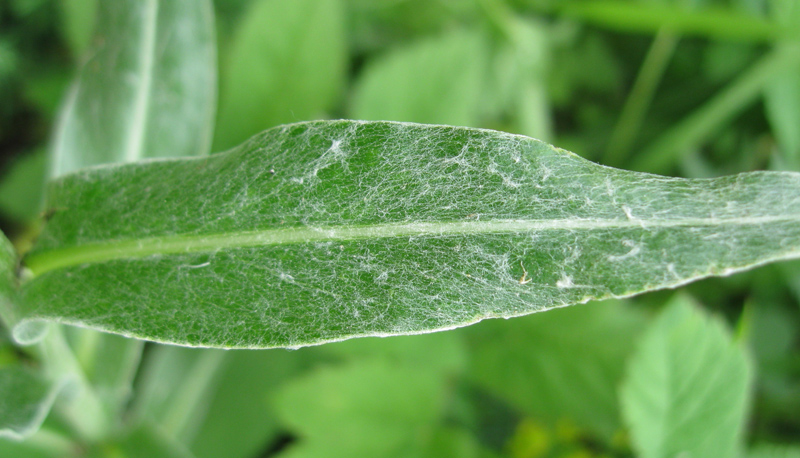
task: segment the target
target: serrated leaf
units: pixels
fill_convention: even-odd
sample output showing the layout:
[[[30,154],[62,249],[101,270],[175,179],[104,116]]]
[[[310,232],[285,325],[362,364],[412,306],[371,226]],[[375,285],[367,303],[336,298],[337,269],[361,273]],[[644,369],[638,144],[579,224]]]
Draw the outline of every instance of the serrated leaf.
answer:
[[[642,458],[665,458],[685,455],[697,458],[734,457],[739,452],[752,380],[752,369],[743,351],[733,340],[721,321],[704,315],[702,311],[686,297],[679,296],[671,302],[645,334],[636,353],[629,364],[627,378],[621,389],[623,415],[630,428],[634,448]]]
[[[768,262],[800,256],[800,173],[758,172],[710,180],[669,178],[602,167],[534,139],[486,130],[389,122],[320,121],[270,129],[236,149],[207,158],[157,161],[84,170],[51,183],[48,195],[52,216],[26,263],[30,279],[24,286],[20,313],[27,322],[54,320],[158,341],[197,346],[256,348],[303,346],[360,336],[413,334],[455,328],[493,317],[511,317],[596,299],[628,296],[649,290],[672,287],[712,275],[725,275]],[[25,322],[15,327],[15,335],[25,334]]]
[[[21,440],[38,430],[51,408],[56,396],[63,386],[63,383],[52,383],[30,370],[18,365],[0,368],[0,436],[17,440]]]
[[[347,57],[343,8],[339,0],[259,0],[252,3],[234,37],[226,63],[220,101],[220,114],[215,147],[220,150],[232,147],[265,128],[286,123],[320,118],[340,98],[347,72]]]
[[[97,21],[98,27],[84,63],[64,103],[52,147],[53,161],[51,175],[58,176],[91,165],[135,161],[147,157],[175,157],[207,154],[210,143],[216,95],[216,60],[212,8],[209,0],[119,0],[99,2]]]
[[[367,63],[356,84],[350,115],[356,119],[407,121],[464,125],[476,125],[480,117],[480,103],[486,77],[485,70],[488,65],[488,45],[486,36],[478,30],[456,30],[440,36],[429,38],[395,50]]]

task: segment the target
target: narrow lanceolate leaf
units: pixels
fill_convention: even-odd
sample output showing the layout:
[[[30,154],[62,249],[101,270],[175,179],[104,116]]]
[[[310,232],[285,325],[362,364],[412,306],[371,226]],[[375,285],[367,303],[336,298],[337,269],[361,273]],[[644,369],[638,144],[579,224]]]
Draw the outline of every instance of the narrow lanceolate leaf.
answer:
[[[20,313],[24,321],[53,320],[159,341],[198,346],[257,348],[309,345],[359,336],[413,334],[467,325],[485,318],[516,316],[600,298],[628,296],[649,290],[672,287],[711,275],[725,275],[771,261],[800,257],[800,173],[758,172],[710,180],[669,178],[602,167],[531,138],[478,129],[382,122],[333,121],[295,124],[268,130],[232,151],[204,158],[156,161],[83,170],[53,182],[49,190],[49,222],[29,257]],[[25,322],[14,331],[24,335]]]
[[[214,25],[211,5],[208,0],[118,0],[100,2],[97,19],[99,27],[93,38],[84,63],[65,101],[53,145],[52,176],[58,176],[90,165],[135,161],[145,157],[172,157],[205,154],[209,148],[216,97],[216,63]]]

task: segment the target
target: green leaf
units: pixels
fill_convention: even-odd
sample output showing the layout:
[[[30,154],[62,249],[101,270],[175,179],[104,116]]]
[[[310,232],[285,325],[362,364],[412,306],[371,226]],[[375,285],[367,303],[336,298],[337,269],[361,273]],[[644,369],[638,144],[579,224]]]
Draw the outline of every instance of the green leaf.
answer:
[[[628,367],[627,378],[621,389],[623,415],[630,428],[634,448],[642,458],[664,458],[684,455],[696,458],[733,457],[739,451],[752,381],[752,368],[742,349],[735,343],[721,321],[707,316],[687,297],[677,296],[647,331]]]
[[[18,365],[0,368],[0,436],[18,440],[23,439],[37,431],[52,407],[56,396],[63,386],[63,383],[50,383],[42,377],[30,370]]]
[[[99,2],[98,27],[86,60],[66,97],[52,147],[53,153],[52,175],[57,176],[91,165],[134,161],[147,157],[173,157],[205,154],[209,150],[216,94],[216,63],[212,8],[209,0],[122,0]]]
[[[531,138],[484,130],[387,122],[324,121],[283,126],[265,132],[236,149],[207,158],[155,161],[85,170],[53,182],[49,191],[50,220],[28,258],[21,311],[25,321],[55,320],[142,338],[185,345],[248,348],[295,347],[362,336],[416,334],[464,326],[490,317],[511,317],[596,299],[630,296],[648,290],[673,287],[710,275],[726,275],[768,262],[800,257],[800,173],[756,172],[710,180],[670,178],[606,168]],[[22,322],[13,330],[18,337],[27,327]]]
[[[516,320],[512,323],[499,322],[485,323],[470,329],[467,334],[473,356],[471,375],[474,380],[528,415],[554,427],[564,420],[593,433],[597,437],[609,441],[621,428],[617,396],[617,388],[622,378],[624,362],[632,350],[630,344],[636,337],[644,322],[643,316],[633,308],[621,302],[612,302],[557,310]]]
[[[749,458],[800,458],[800,446],[784,446],[768,444],[760,444],[752,449],[747,456]]]
[[[96,21],[98,0],[59,0],[62,18],[61,32],[71,51],[76,60],[81,56],[89,46],[93,29]]]
[[[305,373],[319,361],[331,362],[319,356],[323,347],[315,347],[296,352],[280,351],[229,351],[227,360],[220,371],[219,380],[213,395],[209,400],[204,420],[190,447],[198,458],[214,458],[222,456],[229,458],[250,458],[258,455],[259,451],[276,439],[282,431],[274,412],[267,403],[267,397],[299,374]]]
[[[18,318],[16,314],[16,304],[18,291],[17,266],[17,254],[11,242],[0,231],[0,324],[10,328],[17,322]]]
[[[781,155],[784,163],[789,169],[800,170],[800,131],[797,127],[800,123],[800,82],[797,77],[800,72],[800,59],[792,66],[776,73],[770,83],[766,85],[764,94],[765,110],[766,115],[782,154]]]
[[[354,89],[353,104],[349,114],[358,119],[407,121],[465,125],[477,125],[480,115],[480,102],[486,77],[484,73],[488,63],[488,43],[484,34],[474,30],[460,30],[421,41],[393,51],[367,63]]]
[[[28,222],[34,220],[39,214],[42,206],[47,164],[47,153],[42,149],[22,157],[13,163],[10,169],[0,183],[0,210],[5,215],[21,222]]]
[[[309,456],[349,457],[358,456],[414,456],[426,448],[426,443],[436,429],[444,404],[445,385],[436,372],[409,366],[392,364],[386,361],[375,360],[356,363],[345,367],[321,369],[308,376],[294,381],[274,395],[275,409],[279,416],[301,439],[280,456],[294,457]],[[330,420],[336,418],[336,427],[331,427]]]
[[[144,425],[130,431],[122,437],[112,441],[106,441],[90,449],[86,455],[89,458],[109,458],[113,457],[136,458],[193,458],[192,454],[186,449],[184,445],[177,442],[151,425]]]
[[[222,84],[219,121],[215,149],[227,149],[245,140],[250,136],[266,128],[289,122],[316,119],[324,115],[341,96],[347,69],[347,59],[343,11],[339,0],[259,0],[252,3],[233,39]]]

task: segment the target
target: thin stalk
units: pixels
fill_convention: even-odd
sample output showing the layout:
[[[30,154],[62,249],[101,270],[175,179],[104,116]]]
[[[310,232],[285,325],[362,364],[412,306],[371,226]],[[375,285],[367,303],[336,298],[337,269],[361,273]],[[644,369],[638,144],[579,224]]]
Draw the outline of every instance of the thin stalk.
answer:
[[[637,133],[650,106],[657,87],[659,85],[667,65],[671,59],[680,37],[666,28],[662,28],[655,36],[623,108],[620,116],[611,136],[602,162],[607,165],[614,166],[621,166],[628,158]]]
[[[68,380],[69,384],[57,405],[59,411],[67,420],[78,436],[85,441],[90,443],[98,441],[108,435],[110,423],[107,415],[100,400],[87,380],[82,368],[65,339],[61,325],[52,324],[47,334],[40,343],[42,358],[49,377],[54,380]]]
[[[226,352],[218,350],[203,350],[185,377],[186,382],[176,395],[166,410],[166,414],[160,423],[164,432],[170,436],[180,440],[185,443],[194,436],[196,427],[204,416],[204,410],[207,405],[202,401],[208,394],[214,383],[219,368],[223,362]]]
[[[751,104],[760,96],[765,85],[769,83],[775,75],[800,61],[800,46],[776,48],[765,56],[713,98],[673,128],[657,139],[634,160],[631,169],[656,173],[668,173],[671,167],[677,164],[690,149],[696,147],[723,125]]]

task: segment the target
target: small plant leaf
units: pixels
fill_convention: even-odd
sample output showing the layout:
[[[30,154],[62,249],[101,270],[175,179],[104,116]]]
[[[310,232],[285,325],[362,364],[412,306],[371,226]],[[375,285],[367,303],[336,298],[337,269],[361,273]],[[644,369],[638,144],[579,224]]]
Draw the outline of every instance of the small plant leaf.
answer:
[[[403,47],[367,63],[354,90],[353,105],[350,111],[351,116],[358,119],[408,121],[473,126],[479,121],[482,92],[488,75],[484,74],[488,63],[488,40],[484,33],[476,30],[457,30]]]
[[[427,442],[437,430],[439,418],[443,414],[446,385],[436,371],[378,360],[366,360],[338,367],[323,368],[303,377],[294,380],[273,395],[273,404],[278,417],[302,439],[290,446],[285,455],[293,458],[322,456],[339,457],[366,456],[386,457],[395,456],[416,456],[430,446]],[[338,419],[337,428],[331,428],[329,422],[332,417]]]
[[[252,2],[234,36],[228,55],[224,56],[219,121],[214,148],[225,149],[235,146],[265,128],[287,123],[321,118],[340,99],[345,83],[347,67],[346,35],[343,4],[340,0],[260,0]]]
[[[758,172],[709,180],[669,178],[602,167],[531,138],[478,129],[385,122],[323,121],[283,126],[266,131],[234,150],[205,158],[153,161],[84,170],[53,182],[49,189],[50,220],[28,258],[20,311],[23,321],[52,320],[181,345],[247,348],[294,347],[363,336],[417,334],[468,325],[486,318],[517,316],[596,299],[630,296],[644,291],[673,287],[710,275],[726,275],[772,261],[800,257],[800,173]],[[27,325],[21,322],[14,330],[18,337]]]
[[[678,296],[667,307],[644,335],[637,352],[629,364],[627,378],[621,389],[623,415],[631,430],[632,441],[638,456],[645,458],[664,458],[680,456],[691,456],[697,458],[734,457],[740,450],[752,377],[752,368],[741,347],[737,345],[719,320],[707,317],[688,297]]]
[[[0,437],[5,437],[17,440],[21,440],[36,432],[49,412],[57,395],[64,383],[51,383],[30,370],[19,365],[12,365],[0,368]]]
[[[50,174],[57,176],[85,167],[99,164],[135,161],[147,157],[174,157],[206,154],[209,150],[216,97],[216,61],[213,11],[209,0],[120,0],[98,3],[97,20],[99,27],[94,36],[85,61],[64,103],[52,148],[53,162]]]

